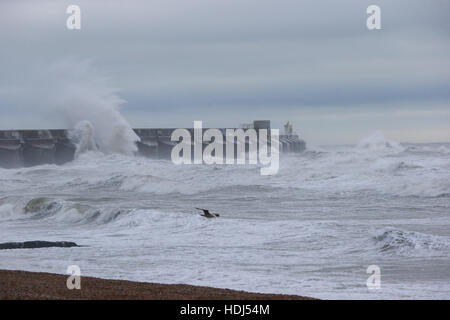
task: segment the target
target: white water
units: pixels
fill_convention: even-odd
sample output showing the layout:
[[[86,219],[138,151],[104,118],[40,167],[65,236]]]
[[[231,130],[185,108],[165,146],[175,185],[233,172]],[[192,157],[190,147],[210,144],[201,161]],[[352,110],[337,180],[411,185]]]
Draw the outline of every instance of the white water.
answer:
[[[378,133],[353,146],[327,147],[281,158],[280,171],[276,176],[260,176],[257,166],[176,166],[169,162],[122,155],[106,155],[93,151],[81,153],[76,160],[63,166],[49,165],[30,168],[0,170],[0,242],[35,240],[74,241],[87,247],[8,250],[0,250],[0,269],[12,269],[64,273],[68,265],[79,264],[83,275],[167,283],[184,283],[262,292],[289,293],[325,298],[450,298],[450,144],[425,144],[405,145],[386,140]],[[366,267],[376,264],[381,267],[381,290],[369,291],[366,287]],[[222,214],[219,219],[203,219],[194,207],[207,207]]]
[[[24,81],[24,91],[17,94],[16,100],[30,109],[25,111],[39,116],[44,115],[54,122],[53,126],[72,129],[71,135],[78,142],[85,142],[79,145],[82,152],[85,147],[92,149],[97,148],[104,154],[118,154],[133,155],[137,150],[135,142],[140,139],[120,112],[120,108],[126,102],[118,94],[118,90],[112,87],[108,78],[99,73],[89,60],[66,59],[49,65],[45,65],[31,73],[30,78]]]

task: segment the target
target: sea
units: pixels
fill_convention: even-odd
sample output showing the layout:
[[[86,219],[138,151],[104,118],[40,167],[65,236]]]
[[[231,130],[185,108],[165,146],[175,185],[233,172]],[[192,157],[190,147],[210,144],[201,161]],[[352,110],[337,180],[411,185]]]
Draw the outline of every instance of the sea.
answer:
[[[308,147],[302,154],[281,154],[279,172],[274,176],[261,176],[259,165],[176,165],[169,161],[90,150],[79,154],[75,160],[63,165],[44,165],[26,168],[0,169],[0,242],[18,242],[36,240],[76,242],[81,247],[0,250],[0,269],[21,270],[66,274],[69,266],[78,265],[82,276],[173,284],[180,283],[267,293],[295,294],[324,299],[450,299],[450,143],[411,144],[392,141],[377,133],[353,145]],[[203,218],[198,208],[205,208],[221,216],[213,219]]]

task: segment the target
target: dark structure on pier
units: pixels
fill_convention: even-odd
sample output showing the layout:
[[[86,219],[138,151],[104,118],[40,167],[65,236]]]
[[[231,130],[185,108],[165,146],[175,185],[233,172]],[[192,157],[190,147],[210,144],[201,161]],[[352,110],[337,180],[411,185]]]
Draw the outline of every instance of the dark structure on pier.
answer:
[[[7,168],[22,167],[26,167],[44,164],[63,164],[74,159],[76,148],[75,144],[69,139],[67,130],[7,130],[5,131],[0,131],[0,167]],[[136,143],[138,148],[138,155],[154,158],[163,159],[170,159],[172,148],[179,142],[171,141],[171,134],[176,129],[133,129],[140,138],[140,141]],[[296,135],[292,133],[292,126],[288,131],[285,125],[285,134],[280,136],[280,152],[302,152],[305,148],[305,142]],[[270,121],[265,120],[263,121],[255,121],[250,125],[246,125],[247,128],[251,127],[255,129],[270,129]],[[193,129],[186,129],[191,132],[192,138],[194,134]],[[219,129],[225,134],[225,129]]]

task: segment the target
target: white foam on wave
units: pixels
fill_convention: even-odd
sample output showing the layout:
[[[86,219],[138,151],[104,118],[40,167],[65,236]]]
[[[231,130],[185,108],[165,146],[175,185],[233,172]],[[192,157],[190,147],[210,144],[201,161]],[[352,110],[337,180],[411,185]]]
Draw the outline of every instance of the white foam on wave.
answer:
[[[401,146],[399,142],[393,140],[387,139],[381,131],[376,131],[370,135],[360,140],[357,144],[357,149],[362,151],[379,152],[397,153],[406,149]]]
[[[378,251],[387,254],[405,255],[407,256],[416,255],[420,256],[438,253],[442,254],[449,253],[450,245],[450,239],[446,237],[433,235],[412,231],[408,231],[390,227],[383,230],[373,237]]]
[[[420,152],[405,152],[406,148],[397,142],[387,139],[379,132],[364,139],[354,147],[330,147],[320,154],[305,153],[299,156],[285,157],[281,162],[280,174],[273,179],[284,180],[285,186],[316,190],[323,193],[334,192],[338,193],[345,192],[371,192],[395,196],[416,196],[437,197],[450,194],[450,159],[447,154]],[[427,145],[416,145],[417,150],[424,150],[430,147]]]
[[[450,148],[447,147],[442,145],[443,146],[439,146],[437,150],[439,152],[445,154],[450,154]]]
[[[450,194],[450,160],[446,154],[438,153],[425,156],[421,153],[405,152],[388,148],[389,152],[369,149],[361,150],[359,146],[329,148],[320,152],[286,155],[282,157],[278,174],[270,177],[261,176],[257,166],[243,165],[185,165],[177,166],[167,160],[156,160],[139,157],[131,157],[118,154],[105,155],[94,150],[81,152],[76,160],[63,166],[47,165],[31,168],[5,170],[4,178],[8,180],[8,190],[27,190],[26,185],[35,185],[38,189],[70,192],[78,192],[83,190],[110,191],[163,194],[196,194],[224,190],[230,188],[254,188],[258,186],[282,190],[290,190],[294,189],[317,191],[324,195],[331,194],[370,192],[376,194],[395,196],[441,197]],[[427,147],[418,145],[418,149]]]
[[[4,220],[14,219],[18,217],[18,212],[17,208],[14,204],[10,203],[1,203],[0,201],[0,221],[6,221]]]

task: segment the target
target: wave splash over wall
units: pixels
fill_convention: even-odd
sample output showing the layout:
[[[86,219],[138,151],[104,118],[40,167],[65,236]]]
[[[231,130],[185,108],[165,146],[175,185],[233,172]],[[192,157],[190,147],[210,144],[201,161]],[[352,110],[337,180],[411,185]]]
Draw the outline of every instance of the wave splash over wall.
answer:
[[[77,153],[97,149],[103,153],[133,155],[137,150],[135,142],[140,140],[127,121],[120,112],[120,108],[126,102],[117,94],[117,90],[110,85],[107,78],[103,76],[94,69],[89,61],[66,60],[54,64],[41,72],[40,81],[34,81],[38,84],[34,89],[41,101],[47,101],[51,110],[60,120],[65,122],[64,126],[72,129],[71,134],[78,146]]]

